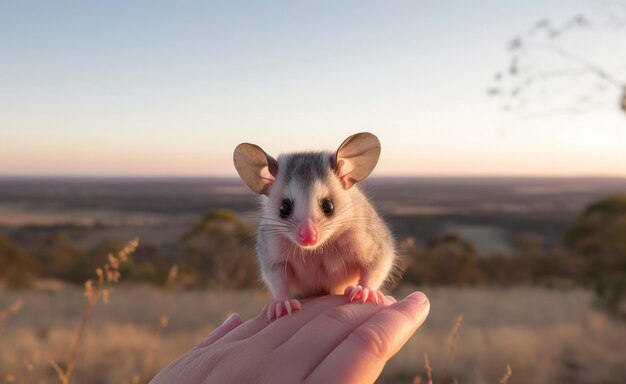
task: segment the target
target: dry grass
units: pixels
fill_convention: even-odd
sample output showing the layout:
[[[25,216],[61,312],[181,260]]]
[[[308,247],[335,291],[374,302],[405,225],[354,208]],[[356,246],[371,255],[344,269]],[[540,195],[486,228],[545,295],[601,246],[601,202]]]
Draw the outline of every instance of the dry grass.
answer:
[[[251,317],[258,313],[261,303],[269,299],[264,293],[226,292],[179,292],[145,286],[117,285],[115,295],[106,306],[95,306],[82,336],[71,383],[122,383],[145,382],[145,376],[149,376],[202,339],[230,313],[236,309],[242,316]],[[82,291],[77,289],[65,289],[57,292],[28,291],[0,293],[0,305],[5,305],[17,297],[22,298],[25,304],[19,315],[11,318],[4,335],[0,340],[0,383],[6,375],[11,375],[15,382],[38,383],[60,382],[57,374],[47,363],[50,359],[69,355],[72,341],[76,336],[76,321],[84,313],[85,302]],[[40,362],[35,369],[25,370],[26,360],[35,353],[39,355]]]
[[[424,367],[426,372],[427,378],[427,384],[433,384],[433,371],[429,360],[428,355],[425,351],[424,356]]]
[[[138,239],[134,239],[119,251],[117,255],[109,254],[107,263],[96,269],[97,280],[87,280],[84,285],[84,295],[86,300],[86,304],[82,314],[80,322],[74,335],[68,356],[63,367],[52,357],[49,361],[57,375],[59,380],[62,384],[68,384],[74,371],[77,355],[87,322],[91,316],[95,307],[99,300],[103,300],[104,304],[108,304],[110,295],[112,291],[111,286],[119,282],[121,278],[120,266],[128,261],[129,254],[132,254],[138,245]]]
[[[516,288],[507,290],[471,289],[424,289],[431,301],[431,314],[425,324],[398,355],[391,360],[381,376],[380,383],[425,383],[429,379],[422,360],[427,351],[433,375],[441,377],[450,351],[450,339],[454,345],[454,355],[450,365],[447,382],[474,383],[494,383],[511,381],[522,383],[620,383],[626,375],[626,326],[590,308],[591,295],[583,291],[564,292],[530,288]],[[84,332],[72,377],[74,383],[123,383],[144,382],[144,372],[153,364],[159,369],[194,345],[235,310],[245,318],[255,316],[269,296],[262,292],[200,291],[184,292],[121,284],[107,306],[96,306]],[[14,382],[59,382],[55,373],[47,363],[48,359],[68,355],[77,320],[84,309],[85,302],[79,289],[66,289],[59,292],[24,291],[0,293],[0,308],[6,308],[18,298],[24,299],[23,309],[5,323],[5,331],[0,338],[0,381],[13,374]],[[454,317],[460,313],[464,314],[463,323],[452,338],[450,330],[454,328]],[[159,331],[159,320],[164,315],[169,323]],[[513,377],[504,373],[508,363],[515,372]]]
[[[456,333],[454,358],[450,366],[447,383],[454,382],[456,378],[461,383],[496,383],[508,380],[521,383],[555,383],[559,382],[578,383],[621,383],[626,375],[626,324],[614,320],[602,313],[595,311],[590,305],[592,294],[581,290],[571,291],[554,291],[535,288],[518,288],[494,290],[441,288],[437,289],[424,289],[431,301],[431,313],[425,324],[396,357],[389,362],[379,383],[411,383],[416,376],[427,377],[428,371],[421,363],[423,354],[427,351],[433,376],[443,372],[450,353],[450,335]],[[457,313],[464,313],[463,325],[459,331],[451,321]],[[513,376],[501,374],[508,364],[515,372]],[[400,296],[409,290],[405,286]]]
[[[157,328],[155,332],[155,338],[154,345],[148,351],[149,358],[141,376],[137,375],[136,377],[138,381],[140,380],[147,382],[158,372],[157,361],[161,351],[163,335],[169,323],[168,315],[171,304],[171,294],[170,299],[162,302]],[[176,281],[178,273],[178,267],[175,265],[170,268],[164,288],[166,292],[171,291]]]
[[[444,366],[441,377],[440,384],[445,383],[447,379],[451,361],[453,353],[456,347],[457,336],[463,320],[463,313],[457,316],[454,326],[448,338],[447,347],[447,353]]]
[[[501,378],[499,383],[502,384],[507,384],[509,381],[512,375],[512,371],[511,366],[507,364],[506,369],[506,371],[503,377]]]
[[[14,316],[19,312],[23,305],[23,300],[18,298],[4,310],[0,311],[0,336],[1,336],[4,328],[4,324],[7,319],[12,316]]]

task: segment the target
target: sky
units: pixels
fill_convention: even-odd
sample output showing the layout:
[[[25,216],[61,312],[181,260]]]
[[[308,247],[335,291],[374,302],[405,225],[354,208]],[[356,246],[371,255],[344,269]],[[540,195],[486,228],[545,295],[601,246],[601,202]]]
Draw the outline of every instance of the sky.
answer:
[[[485,93],[495,75],[510,59],[507,46],[511,38],[544,17],[561,20],[589,10],[593,2],[580,0],[478,1],[185,1],[0,1],[0,175],[181,176],[235,176],[231,153],[239,142],[255,142],[272,155],[301,150],[334,150],[350,134],[367,130],[379,136],[383,152],[374,175],[463,176],[626,176],[626,115],[612,105],[581,114],[563,114],[520,120],[501,110],[501,104]],[[593,38],[574,48],[600,50],[599,57],[626,61],[626,54]],[[616,36],[626,42],[626,29]],[[626,70],[620,73],[626,84]]]

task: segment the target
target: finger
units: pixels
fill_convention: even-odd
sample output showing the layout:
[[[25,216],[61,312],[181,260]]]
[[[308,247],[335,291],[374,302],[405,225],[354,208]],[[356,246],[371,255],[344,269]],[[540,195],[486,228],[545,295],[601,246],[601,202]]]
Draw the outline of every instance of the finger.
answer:
[[[312,382],[339,383],[352,383],[373,382],[379,375],[387,361],[407,342],[409,338],[425,320],[431,307],[425,294],[416,291],[403,300],[384,308],[372,316],[366,321],[355,329],[330,353],[311,371],[306,380]]]
[[[343,305],[347,303],[345,296],[329,295],[314,298],[304,302],[301,307],[301,311],[291,317],[282,317],[276,320],[263,329],[255,336],[262,345],[267,345],[274,348],[282,344],[303,327],[326,309]]]
[[[227,343],[239,341],[255,336],[260,338],[259,343],[268,342],[272,345],[278,345],[282,343],[305,324],[327,307],[339,305],[346,303],[345,297],[329,295],[308,299],[303,305],[296,301],[294,306],[299,312],[295,315],[291,317],[277,319],[273,322],[269,323],[263,314],[260,315],[248,321],[221,339],[218,343]],[[269,328],[266,332],[265,328]]]
[[[264,328],[269,324],[264,314],[261,314],[247,321],[243,324],[232,331],[219,340],[219,344],[224,344],[243,340],[248,338],[256,334]]]
[[[225,336],[242,324],[242,321],[240,317],[237,313],[233,313],[219,326],[212,331],[209,335],[188,352],[169,364],[166,368],[162,369],[149,383],[168,383],[174,381],[171,379],[179,376],[183,369],[191,364],[206,351],[205,347],[209,346],[216,342],[220,341]]]
[[[282,344],[294,334],[327,308],[334,307],[346,304],[347,300],[345,296],[330,295],[308,299],[302,303],[296,301],[293,308],[299,310],[299,312],[290,317],[282,317],[269,324],[264,315],[262,314],[246,322],[219,340],[220,344],[235,342],[243,340],[251,337],[255,337],[259,338],[259,343],[268,343],[274,347]],[[390,305],[396,301],[390,296],[385,299],[384,305]]]
[[[351,334],[353,330],[361,325],[369,318],[385,308],[383,305],[363,305],[360,301],[327,308],[299,329],[283,343],[275,346],[275,351],[278,359],[296,355],[301,357],[290,363],[293,371],[308,372],[336,348],[339,343]]]
[[[237,327],[243,323],[240,317],[237,313],[233,313],[219,326],[215,329],[204,339],[195,347],[200,348],[205,347],[217,341],[223,337]]]

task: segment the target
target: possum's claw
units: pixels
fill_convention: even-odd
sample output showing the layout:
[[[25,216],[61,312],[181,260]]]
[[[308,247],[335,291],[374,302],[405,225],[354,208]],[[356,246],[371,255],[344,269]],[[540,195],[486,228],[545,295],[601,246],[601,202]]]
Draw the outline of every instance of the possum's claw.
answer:
[[[265,315],[268,322],[270,322],[281,317],[285,315],[291,316],[295,310],[301,310],[301,305],[299,301],[295,299],[280,299],[272,301],[271,303],[265,305],[260,313],[265,314]]]
[[[361,301],[363,304],[369,301],[376,304],[382,303],[384,300],[384,296],[381,291],[375,290],[371,290],[366,287],[360,285],[355,286],[348,286],[343,294],[348,297],[350,302],[357,301]]]

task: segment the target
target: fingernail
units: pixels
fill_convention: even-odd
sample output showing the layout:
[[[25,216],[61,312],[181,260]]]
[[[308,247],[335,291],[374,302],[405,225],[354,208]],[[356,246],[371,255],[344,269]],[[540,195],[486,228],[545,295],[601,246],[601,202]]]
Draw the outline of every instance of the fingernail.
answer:
[[[428,300],[424,293],[420,292],[413,292],[404,299],[406,300],[410,300],[415,302],[419,304],[423,304],[427,302]]]
[[[241,321],[238,313],[232,313],[221,325],[217,327],[206,337],[202,341],[196,345],[197,348],[201,348],[207,346],[211,344],[222,336],[216,338],[215,335],[219,333],[223,326],[227,329],[229,329],[228,332],[236,327],[236,323]]]
[[[237,312],[233,313],[222,323],[222,326],[227,326],[231,325],[235,322],[238,321],[239,315]]]

